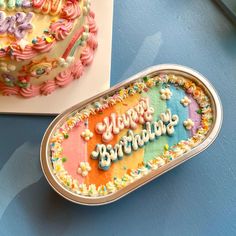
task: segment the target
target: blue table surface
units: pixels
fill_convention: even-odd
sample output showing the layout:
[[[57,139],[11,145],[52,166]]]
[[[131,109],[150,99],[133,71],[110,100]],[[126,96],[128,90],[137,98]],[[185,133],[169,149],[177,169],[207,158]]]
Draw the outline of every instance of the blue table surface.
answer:
[[[0,115],[0,235],[182,235],[236,235],[236,156],[235,152],[236,134],[236,29],[212,1],[200,0],[196,1],[192,0],[151,0],[147,1],[137,0],[129,1],[115,0],[111,81],[111,86],[125,79],[129,76],[151,65],[166,63],[182,64],[196,69],[208,78],[218,91],[221,98],[224,110],[224,120],[221,132],[217,140],[205,151],[199,155],[118,201],[109,205],[94,207],[76,205],[65,200],[56,194],[50,187],[42,174],[39,163],[39,149],[42,136],[53,117],[40,117],[4,115]]]

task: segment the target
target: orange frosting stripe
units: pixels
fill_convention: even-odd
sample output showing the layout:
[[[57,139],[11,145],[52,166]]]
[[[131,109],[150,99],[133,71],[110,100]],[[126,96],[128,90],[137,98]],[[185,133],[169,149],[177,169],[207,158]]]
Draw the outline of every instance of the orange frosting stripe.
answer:
[[[144,149],[142,148],[132,153],[132,158],[129,158],[129,156],[124,156],[122,160],[118,161],[110,167],[109,171],[112,172],[112,177],[114,178],[115,177],[120,178],[126,174],[129,169],[137,169],[138,165],[138,163],[143,163]],[[115,109],[117,114],[123,114],[129,109],[134,107],[138,102],[142,95],[138,94],[134,94],[136,95],[130,96],[125,100],[125,103],[119,103],[115,105]],[[126,135],[128,129],[125,129],[121,131],[121,133],[117,136],[118,142],[122,137],[122,136]],[[133,131],[136,133],[140,133],[142,129],[142,125],[138,125],[138,128]]]
[[[96,124],[102,121],[106,116],[110,116],[111,113],[114,112],[119,115],[119,114],[123,114],[130,108],[134,107],[138,102],[141,97],[140,93],[129,97],[125,100],[125,103],[119,103],[103,111],[103,113],[95,116],[91,116],[89,119],[89,130],[95,133],[93,137],[87,144],[88,152],[88,161],[93,171],[90,172],[85,181],[86,184],[94,184],[98,185],[105,184],[110,181],[115,177],[120,178],[126,173],[127,173],[128,169],[136,169],[138,166],[138,164],[143,162],[144,149],[140,149],[133,153],[132,159],[125,156],[122,160],[118,160],[115,164],[112,164],[109,170],[105,171],[98,168],[98,160],[91,159],[90,155],[95,148],[97,144],[103,143],[100,135],[96,134],[95,128]],[[115,136],[109,144],[114,145],[126,134],[127,130],[128,129],[124,129],[120,134]],[[140,133],[143,125],[139,125],[135,132],[136,133]],[[135,162],[132,160],[135,159]]]
[[[101,135],[96,134],[95,127],[98,122],[102,122],[105,117],[110,115],[113,112],[115,112],[115,108],[114,106],[104,110],[101,114],[91,115],[89,118],[88,124],[89,130],[93,132],[94,134],[93,138],[92,139],[88,141],[87,145],[88,161],[92,169],[92,170],[87,177],[86,176],[85,182],[87,185],[94,184],[98,186],[102,184],[106,184],[108,182],[112,180],[112,174],[111,170],[107,171],[100,170],[98,166],[98,160],[93,160],[90,156],[92,152],[93,151],[94,151],[97,144],[102,143]],[[113,145],[118,142],[118,137],[114,137],[110,144]]]

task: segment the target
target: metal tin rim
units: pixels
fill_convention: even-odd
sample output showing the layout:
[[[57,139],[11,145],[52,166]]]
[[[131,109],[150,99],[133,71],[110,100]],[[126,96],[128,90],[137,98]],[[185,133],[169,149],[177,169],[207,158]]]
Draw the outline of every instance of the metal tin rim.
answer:
[[[161,175],[191,158],[203,151],[215,140],[218,135],[222,125],[223,117],[223,111],[220,99],[215,89],[207,79],[198,72],[190,68],[184,66],[172,64],[163,64],[148,68],[107,90],[93,97],[81,102],[66,110],[55,118],[49,126],[44,135],[42,141],[40,151],[40,161],[43,172],[48,182],[57,193],[66,199],[77,204],[88,205],[104,205],[115,201],[121,198],[145,184],[151,181]],[[78,109],[83,107],[86,104],[106,94],[111,93],[121,87],[147,75],[154,75],[163,71],[166,73],[181,73],[192,78],[201,83],[201,84],[206,90],[208,96],[210,97],[215,115],[215,120],[214,125],[206,139],[200,144],[185,154],[160,168],[152,172],[138,180],[130,184],[126,187],[112,194],[101,197],[92,197],[80,196],[70,191],[60,184],[53,173],[51,168],[47,154],[48,152],[48,147],[49,137],[67,115]]]

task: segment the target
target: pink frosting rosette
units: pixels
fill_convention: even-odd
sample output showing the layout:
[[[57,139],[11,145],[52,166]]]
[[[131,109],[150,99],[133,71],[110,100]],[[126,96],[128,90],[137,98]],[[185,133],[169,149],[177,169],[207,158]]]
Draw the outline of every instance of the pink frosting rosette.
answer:
[[[94,53],[92,49],[90,47],[86,47],[86,49],[85,47],[81,54],[81,57],[80,58],[83,65],[86,66],[90,65],[92,62],[94,57]]]
[[[56,40],[62,40],[66,38],[69,34],[73,26],[73,22],[72,21],[64,20],[60,20],[56,22],[51,24],[50,26],[51,32],[52,33],[54,34]]]
[[[47,0],[32,0],[32,5],[34,9],[34,11],[38,12],[42,12],[44,14],[49,14],[54,15],[58,14],[61,9],[63,0],[53,0],[55,1]]]
[[[92,32],[91,34],[90,32],[89,37],[87,41],[87,43],[90,48],[94,50],[97,48],[98,44],[97,40],[94,34]]]
[[[13,50],[12,49],[11,57],[12,57],[18,61],[27,60],[28,60],[34,57],[38,54],[30,45],[27,45],[24,49],[23,51],[18,45],[13,45],[11,46]]]
[[[30,85],[30,86],[26,88],[22,88],[19,90],[19,94],[24,97],[26,98],[30,98],[36,96],[40,94],[40,87],[35,85]]]
[[[74,77],[74,79],[79,79],[82,75],[84,71],[84,67],[80,60],[77,60],[76,63],[75,62],[72,66],[72,73]]]
[[[68,1],[67,1],[65,6],[63,8],[61,12],[61,17],[65,19],[73,20],[80,16],[81,12],[80,7],[77,1],[75,0],[70,0]]]
[[[41,85],[40,91],[42,95],[48,95],[52,93],[57,87],[56,82],[53,80],[48,80],[50,81],[45,81],[42,86]]]
[[[63,87],[70,83],[73,79],[73,76],[72,71],[70,66],[69,68],[61,72],[56,76],[55,81],[56,85],[61,86],[59,87]]]
[[[52,40],[52,42],[47,42],[46,40],[39,38],[35,44],[33,44],[32,48],[41,53],[44,53],[50,51],[53,47],[55,43],[55,40]]]
[[[88,18],[89,31],[94,34],[96,34],[98,30],[98,27],[97,26],[94,18],[95,14],[91,11]]]
[[[4,94],[4,96],[17,95],[18,93],[20,88],[15,86],[14,87],[6,86],[4,83],[0,82],[0,90],[3,96]]]

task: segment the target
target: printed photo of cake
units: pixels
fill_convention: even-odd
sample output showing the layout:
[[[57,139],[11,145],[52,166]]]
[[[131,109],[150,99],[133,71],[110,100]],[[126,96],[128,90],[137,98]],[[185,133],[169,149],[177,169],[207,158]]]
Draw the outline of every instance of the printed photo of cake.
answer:
[[[18,0],[14,1],[6,0],[0,0],[0,93],[3,95],[16,95],[28,98],[40,95],[46,95],[50,94],[60,87],[64,87],[75,79],[79,79],[83,74],[86,67],[92,63],[95,50],[98,44],[96,39],[97,29],[95,21],[95,15],[90,8],[90,0]]]
[[[51,166],[53,175],[61,186],[74,194],[88,198],[96,198],[113,194],[123,189],[140,179],[177,159],[202,143],[208,135],[214,121],[213,110],[210,99],[199,84],[184,76],[171,73],[160,73],[153,76],[145,76],[122,88],[98,99],[65,117],[63,122],[53,132],[50,136],[48,162]]]

